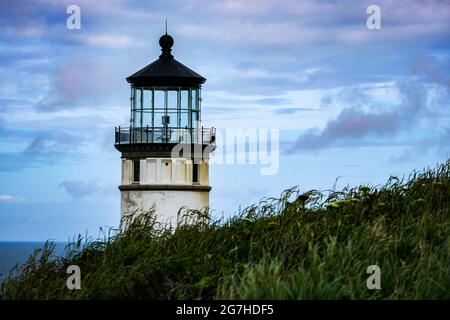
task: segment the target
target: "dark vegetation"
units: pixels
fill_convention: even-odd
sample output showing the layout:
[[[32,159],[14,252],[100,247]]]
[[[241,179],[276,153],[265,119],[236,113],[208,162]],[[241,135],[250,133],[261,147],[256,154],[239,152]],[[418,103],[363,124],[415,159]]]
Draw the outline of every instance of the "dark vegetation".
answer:
[[[236,217],[212,221],[202,212],[184,211],[185,218],[196,219],[196,224],[181,224],[176,228],[155,223],[153,212],[128,220],[129,227],[126,232],[116,232],[95,240],[79,239],[70,244],[64,257],[53,257],[53,244],[48,243],[29,258],[27,263],[15,268],[0,289],[0,297],[4,299],[329,299],[450,299],[450,160],[433,169],[413,173],[406,179],[391,177],[385,185],[376,187],[363,186],[335,191],[321,192],[314,190],[302,194],[297,188],[284,191],[280,198],[268,198],[243,210]],[[74,264],[82,269],[82,290],[68,290],[66,268]],[[381,268],[381,290],[370,290],[366,287],[367,267],[375,264]]]

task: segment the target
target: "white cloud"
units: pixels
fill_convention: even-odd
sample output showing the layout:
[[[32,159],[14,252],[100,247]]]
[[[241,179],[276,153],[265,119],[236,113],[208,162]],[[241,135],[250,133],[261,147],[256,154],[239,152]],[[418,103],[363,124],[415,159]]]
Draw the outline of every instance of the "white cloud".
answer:
[[[25,200],[24,198],[20,197],[18,197],[6,194],[0,194],[0,202],[21,202]]]
[[[134,38],[127,35],[107,34],[98,34],[100,35],[80,36],[79,40],[89,45],[95,46],[99,46],[109,48],[114,48],[119,49],[131,47],[138,47],[143,46],[143,42],[140,40]]]

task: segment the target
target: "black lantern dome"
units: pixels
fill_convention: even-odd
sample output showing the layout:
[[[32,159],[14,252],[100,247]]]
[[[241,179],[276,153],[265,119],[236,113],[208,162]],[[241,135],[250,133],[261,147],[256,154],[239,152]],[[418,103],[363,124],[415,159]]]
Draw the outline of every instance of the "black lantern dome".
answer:
[[[186,66],[175,59],[171,53],[171,49],[174,43],[173,37],[165,33],[159,40],[162,52],[158,59],[130,76],[126,79],[129,83],[135,86],[187,86],[200,88],[206,79]]]

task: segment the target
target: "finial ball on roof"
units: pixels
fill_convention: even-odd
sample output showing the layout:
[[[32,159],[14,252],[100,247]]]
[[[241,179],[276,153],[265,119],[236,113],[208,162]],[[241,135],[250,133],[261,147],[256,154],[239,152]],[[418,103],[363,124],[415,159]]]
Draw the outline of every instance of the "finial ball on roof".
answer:
[[[173,47],[174,42],[173,38],[169,35],[168,34],[164,34],[159,40],[159,43],[162,49],[171,49],[172,45]]]

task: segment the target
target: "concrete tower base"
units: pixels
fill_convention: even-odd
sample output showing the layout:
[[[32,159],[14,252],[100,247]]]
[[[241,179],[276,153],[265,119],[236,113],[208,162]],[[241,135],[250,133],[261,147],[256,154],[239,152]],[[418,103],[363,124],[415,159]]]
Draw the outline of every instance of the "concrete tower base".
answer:
[[[180,208],[185,207],[191,209],[200,210],[209,207],[209,189],[185,190],[121,190],[121,217],[122,219],[134,213],[139,214],[145,213],[142,208],[146,208],[146,210],[150,210],[153,208],[157,216],[157,221],[161,223],[169,223],[173,225],[176,225],[178,221],[178,213]]]
[[[119,188],[121,192],[121,217],[122,221],[131,215],[138,215],[154,210],[158,222],[165,224],[169,223],[175,226],[179,221],[178,213],[181,208],[185,208],[197,210],[201,210],[209,207],[209,192],[211,188],[209,185],[209,170],[207,161],[203,161],[195,165],[192,160],[188,159],[180,158],[173,159],[169,158],[146,158],[137,160],[122,159],[122,183]]]

